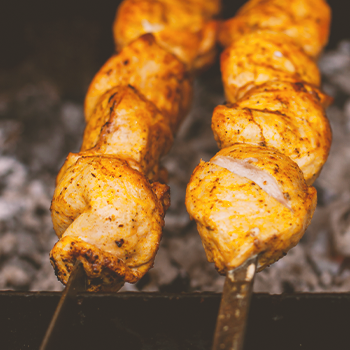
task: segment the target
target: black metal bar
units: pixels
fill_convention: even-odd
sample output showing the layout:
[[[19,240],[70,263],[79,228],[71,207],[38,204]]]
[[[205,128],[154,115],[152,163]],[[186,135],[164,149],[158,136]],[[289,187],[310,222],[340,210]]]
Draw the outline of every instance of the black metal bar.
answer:
[[[74,308],[71,308],[77,294],[86,290],[86,277],[83,265],[80,261],[77,261],[74,266],[66,287],[62,294],[61,298],[49,325],[44,338],[40,347],[40,350],[47,350],[62,349],[60,343],[61,345],[64,337],[69,337],[65,325],[66,324],[70,314]],[[69,339],[66,340],[69,344]],[[67,350],[70,347],[66,346]]]
[[[166,294],[145,292],[93,293],[84,292],[77,295],[78,302],[74,311],[77,316],[73,319],[66,320],[66,326],[74,328],[68,346],[75,345],[74,350],[118,349],[127,350],[210,350],[220,303],[221,294],[215,293]],[[349,350],[350,293],[322,293],[318,294],[298,293],[277,295],[253,294],[250,309],[244,346],[245,350],[267,349],[272,350]],[[1,350],[39,349],[40,345],[62,293],[58,292],[26,292],[0,291],[0,300]],[[60,348],[66,350],[66,345]]]
[[[257,256],[252,259],[250,259],[237,269],[228,272],[226,278],[218,316],[214,338],[213,350],[242,350],[244,341],[245,332],[248,316],[250,302],[252,293],[254,277],[255,276],[257,261]]]

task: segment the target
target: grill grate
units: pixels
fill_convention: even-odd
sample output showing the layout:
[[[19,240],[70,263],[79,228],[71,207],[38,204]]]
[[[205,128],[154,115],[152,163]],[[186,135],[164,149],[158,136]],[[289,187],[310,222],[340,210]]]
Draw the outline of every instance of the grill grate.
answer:
[[[85,293],[78,296],[78,301],[71,310],[71,314],[66,323],[67,330],[62,339],[63,343],[61,349],[69,349],[68,344],[74,349],[172,350],[210,350],[221,294],[215,293],[168,294],[152,293],[143,293],[93,294]],[[348,327],[350,320],[350,294],[302,294],[280,295],[253,294],[247,332],[245,349],[294,350],[300,349],[317,350],[327,349],[348,350],[350,346]],[[38,349],[61,294],[57,292],[41,292],[37,293],[17,292],[0,292],[0,300],[1,348],[11,350],[28,349]]]

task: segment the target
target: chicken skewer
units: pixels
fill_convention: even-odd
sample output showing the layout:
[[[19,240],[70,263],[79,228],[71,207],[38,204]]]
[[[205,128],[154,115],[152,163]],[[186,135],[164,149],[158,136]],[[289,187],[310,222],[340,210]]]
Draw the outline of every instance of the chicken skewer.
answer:
[[[155,20],[153,13],[160,5],[163,12],[175,5],[178,13],[196,12],[198,22],[196,28],[188,28],[189,21],[182,23],[182,35],[174,51],[167,52],[167,40],[177,36],[176,23],[162,23],[167,35],[157,40],[162,46],[158,45],[154,37],[146,31],[134,33],[130,41],[121,46],[119,40],[123,40],[123,33],[117,33],[116,42],[119,53],[109,59],[91,83],[85,102],[85,115],[87,123],[80,153],[69,155],[57,178],[57,185],[51,207],[54,228],[60,239],[51,251],[50,258],[58,278],[67,285],[41,345],[41,350],[63,347],[69,339],[62,337],[62,322],[66,317],[77,291],[119,290],[125,281],[135,282],[143,276],[152,265],[159,243],[165,212],[170,203],[169,188],[160,182],[165,182],[167,175],[165,170],[159,167],[159,159],[170,150],[174,135],[189,107],[192,93],[190,70],[194,72],[212,63],[215,57],[216,22],[211,20],[211,16],[219,11],[220,2],[216,0],[214,6],[207,6],[194,0],[191,8],[187,8],[182,1],[169,3],[158,1],[132,1],[125,0],[118,12],[115,25],[119,29],[129,25],[131,30],[140,18],[122,13],[137,10],[139,4],[146,4],[148,11],[142,13],[143,19],[148,18],[148,25]],[[188,46],[195,39],[196,47]],[[190,31],[188,40],[185,30]]]
[[[212,18],[219,10],[219,0],[208,6],[199,1],[194,0],[189,3],[179,0],[175,2],[167,1],[125,0],[117,12],[115,24],[117,31],[116,45],[119,52],[108,60],[91,82],[85,101],[85,116],[87,124],[81,150],[78,154],[69,154],[57,178],[57,184],[51,207],[54,228],[59,238],[50,255],[51,262],[60,281],[66,285],[76,260],[81,261],[87,276],[87,289],[91,291],[105,290],[116,291],[126,282],[135,283],[152,267],[162,234],[165,212],[170,204],[169,189],[165,184],[167,176],[166,170],[159,166],[160,157],[169,151],[175,134],[189,108],[192,94],[192,74],[202,69],[214,60],[217,23]],[[177,19],[166,12],[175,7],[178,14],[188,14]],[[197,20],[195,27],[189,27],[189,17],[192,12]],[[175,50],[167,50],[172,40],[178,40]],[[137,12],[139,7],[147,10],[142,12],[142,17],[128,14]],[[165,19],[161,30],[156,30],[160,25],[157,21]],[[142,30],[138,30],[138,21],[143,23]],[[120,31],[123,26],[131,30]],[[197,43],[191,48],[191,40]],[[179,30],[183,36],[177,37]],[[167,38],[171,41],[167,46]]]
[[[219,36],[221,43],[227,47],[221,57],[221,68],[226,97],[229,102],[226,106],[218,106],[213,113],[212,128],[221,151],[207,163],[201,162],[194,172],[188,185],[186,195],[186,206],[191,218],[195,219],[209,261],[214,262],[219,273],[226,274],[226,286],[231,285],[229,276],[256,255],[258,272],[276,261],[299,242],[311,219],[316,206],[316,190],[312,186],[328,156],[331,140],[331,131],[323,109],[332,101],[315,87],[321,82],[315,62],[306,55],[316,58],[327,40],[329,30],[330,10],[324,0],[294,0],[290,3],[277,0],[250,0],[238,13],[236,17],[227,21],[222,25]],[[220,343],[220,335],[228,325],[222,323],[219,315],[213,350],[232,348],[232,341]],[[230,291],[225,287],[221,307],[225,308]],[[233,349],[239,349],[243,342],[237,342]],[[253,277],[247,287],[252,288]],[[235,312],[233,303],[230,315]],[[236,337],[243,339],[242,333]],[[244,301],[249,304],[249,297]]]
[[[250,77],[249,81],[244,81],[240,87],[248,85],[258,85],[249,90],[236,103],[217,107],[214,112],[212,126],[216,140],[222,149],[209,163],[202,162],[195,170],[187,188],[186,205],[191,217],[195,219],[209,260],[214,261],[218,270],[222,273],[237,267],[251,255],[264,252],[259,258],[259,269],[279,258],[300,239],[311,218],[316,198],[316,192],[312,187],[308,187],[304,178],[310,186],[318,175],[328,155],[331,139],[331,131],[323,109],[330,103],[330,99],[313,86],[298,80],[294,72],[289,79],[279,80],[281,70],[277,69],[277,81],[273,76],[273,66],[265,63],[270,59],[271,50],[262,50],[256,65],[248,65],[244,71],[229,72],[224,69],[222,74]],[[290,232],[291,237],[287,240],[277,235],[274,252],[265,263],[267,241],[280,232],[286,238],[285,232]],[[259,73],[250,75],[252,70],[259,70],[259,65],[268,67],[270,74],[264,77],[265,82],[261,85]],[[262,39],[262,32],[256,32],[260,37],[260,46],[268,46],[272,43],[267,40],[265,45]],[[308,61],[311,65],[311,69],[315,69],[314,62],[305,60],[306,70]],[[234,42],[227,50],[234,50],[238,44]],[[225,51],[222,56],[222,63],[228,55]],[[222,78],[231,85],[233,79]],[[276,1],[263,1],[269,6]],[[299,239],[291,238],[295,233]],[[250,251],[247,257],[242,253]],[[244,67],[237,62],[238,68]],[[253,0],[251,5],[259,2]],[[268,40],[272,36],[269,31]]]

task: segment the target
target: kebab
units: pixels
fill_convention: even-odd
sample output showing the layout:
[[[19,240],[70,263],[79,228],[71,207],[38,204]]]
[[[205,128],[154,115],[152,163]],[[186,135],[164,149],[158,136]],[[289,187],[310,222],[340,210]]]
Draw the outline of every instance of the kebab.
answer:
[[[223,23],[219,36],[223,46],[228,46],[221,56],[221,69],[227,104],[215,108],[212,120],[214,136],[221,150],[208,162],[201,162],[194,171],[186,190],[186,206],[191,218],[195,219],[208,260],[214,263],[220,274],[227,274],[214,336],[213,350],[226,349],[242,350],[251,294],[256,269],[261,270],[279,259],[298,243],[310,222],[316,206],[317,197],[316,190],[312,186],[328,156],[331,140],[331,133],[324,109],[332,101],[317,88],[320,82],[319,73],[313,60],[320,52],[328,39],[330,11],[324,0],[295,0],[288,2],[277,0],[249,0],[235,17]]]
[[[186,206],[191,218],[195,220],[209,261],[214,262],[219,273],[226,274],[253,258],[258,259],[258,270],[265,268],[282,257],[299,242],[309,224],[316,206],[316,190],[312,186],[328,156],[331,140],[331,131],[324,109],[332,101],[316,87],[320,84],[319,74],[313,59],[319,55],[328,38],[330,18],[330,9],[324,0],[294,0],[290,2],[275,0],[251,0],[238,11],[237,16],[223,23],[219,33],[220,42],[227,47],[221,56],[222,77],[228,104],[214,108],[212,127],[216,141],[221,149],[209,162],[201,161],[193,173],[186,191]]]
[[[219,10],[219,0],[207,5],[199,1],[147,1],[125,0],[120,6],[115,20],[117,53],[108,60],[92,80],[85,101],[85,116],[87,124],[80,153],[70,153],[57,178],[57,186],[52,200],[51,211],[54,228],[59,238],[50,255],[51,262],[60,281],[66,285],[76,260],[82,263],[87,276],[89,291],[117,290],[126,282],[135,283],[151,268],[160,243],[165,212],[170,204],[169,189],[164,183],[167,177],[166,170],[159,166],[160,157],[169,151],[175,134],[190,105],[192,90],[192,73],[202,69],[213,61],[215,52],[216,25],[212,18]],[[196,20],[195,26],[189,26],[189,17],[192,12]],[[173,50],[171,38],[177,42]],[[171,9],[176,9],[176,18],[172,13]]]

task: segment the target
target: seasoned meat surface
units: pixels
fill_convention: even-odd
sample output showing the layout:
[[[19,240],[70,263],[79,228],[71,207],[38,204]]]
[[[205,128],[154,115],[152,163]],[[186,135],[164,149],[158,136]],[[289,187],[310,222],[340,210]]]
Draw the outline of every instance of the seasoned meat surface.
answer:
[[[219,36],[219,40],[224,47],[228,46],[242,36],[260,29],[268,29],[277,32],[282,32],[291,37],[310,57],[317,58],[328,40],[331,15],[331,10],[325,0],[250,0],[239,11],[236,16],[224,22],[220,29]]]
[[[320,74],[316,64],[312,59],[308,57],[300,47],[294,43],[292,39],[282,32],[274,32],[266,30],[260,30],[240,37],[224,50],[221,56],[221,71],[224,88],[227,101],[234,102],[241,97],[251,88],[269,81],[280,81],[305,82],[316,86],[320,86]]]
[[[117,155],[127,160],[130,166],[146,174],[148,178],[153,180],[158,179],[159,159],[169,151],[173,141],[173,137],[172,132],[169,126],[169,122],[158,110],[153,103],[148,101],[134,89],[128,86],[118,86],[106,92],[99,101],[85,129],[81,151],[85,154],[112,154]]]
[[[143,276],[152,265],[158,248],[164,222],[165,211],[169,205],[169,188],[165,185],[157,184],[151,185],[143,175],[130,167],[126,161],[109,156],[96,155],[98,156],[79,156],[72,166],[68,168],[61,178],[55,190],[51,208],[52,218],[55,231],[60,239],[51,251],[51,260],[56,270],[57,276],[63,283],[67,282],[69,273],[77,259],[82,261],[89,280],[89,290],[113,290],[125,282],[135,282]]]
[[[216,156],[208,162],[201,162],[195,170],[188,185],[186,195],[186,206],[191,217],[195,220],[209,261],[214,262],[217,269],[222,274],[241,265],[245,261],[255,255],[259,254],[259,271],[282,257],[288,250],[296,245],[303,235],[310,221],[316,206],[316,190],[312,187],[308,187],[298,166],[288,157],[273,149],[246,144],[236,144],[218,152]]]
[[[192,96],[192,89],[191,80],[187,71],[183,63],[179,61],[176,57],[159,46],[151,34],[146,34],[134,41],[123,49],[120,53],[113,56],[108,60],[96,75],[90,85],[85,100],[85,113],[86,121],[88,122],[96,107],[99,100],[103,94],[112,88],[118,86],[130,85],[134,88],[147,99],[153,103],[165,117],[169,119],[172,131],[175,132],[189,109]]]
[[[189,70],[201,70],[214,62],[216,53],[217,22],[212,19],[220,10],[220,1],[190,1],[180,0],[176,1],[162,0],[124,0],[118,9],[113,29],[116,46],[118,51],[140,36],[147,33],[152,33],[159,45],[175,55],[184,63]]]
[[[237,143],[244,143],[267,146],[277,149],[295,161],[303,172],[306,181],[310,186],[318,176],[329,154],[331,142],[331,129],[323,108],[329,103],[329,97],[324,94],[314,87],[307,84],[299,83],[280,82],[276,81],[263,84],[251,90],[242,98],[235,103],[216,107],[213,114],[212,125],[214,136],[220,148],[225,148]]]

